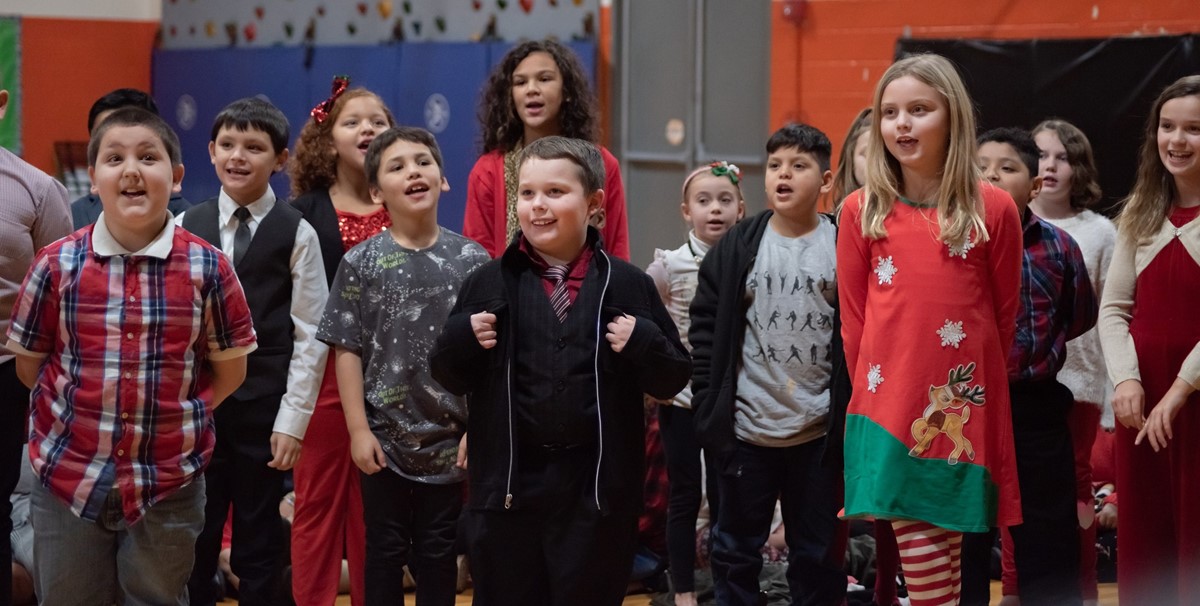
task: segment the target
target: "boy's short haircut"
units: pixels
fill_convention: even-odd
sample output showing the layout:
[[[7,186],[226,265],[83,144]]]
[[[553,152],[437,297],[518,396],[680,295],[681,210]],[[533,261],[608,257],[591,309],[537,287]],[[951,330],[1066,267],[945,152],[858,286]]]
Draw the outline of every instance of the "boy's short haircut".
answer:
[[[444,171],[443,158],[435,136],[425,129],[411,126],[395,126],[376,136],[368,147],[364,162],[364,168],[369,186],[377,188],[379,184],[378,173],[384,152],[397,141],[403,141],[426,146],[440,170]]]
[[[155,102],[150,95],[140,90],[131,88],[120,88],[106,94],[95,101],[89,111],[87,125],[89,134],[93,130],[97,118],[100,113],[111,110],[115,110],[127,107],[134,107],[144,109],[158,116],[159,111]]]
[[[117,110],[99,124],[96,129],[92,132],[88,146],[88,164],[90,168],[95,166],[102,138],[111,128],[121,126],[142,126],[154,132],[162,142],[166,150],[172,166],[178,166],[182,164],[180,143],[176,134],[166,122],[156,114],[140,108],[127,107]]]
[[[1015,150],[1027,169],[1031,180],[1039,175],[1039,164],[1040,150],[1030,133],[1024,129],[1013,127],[1000,127],[988,131],[980,135],[977,139],[977,145],[981,146],[986,143],[992,142],[1008,144]]]
[[[606,175],[602,154],[596,146],[588,141],[558,136],[551,136],[538,139],[521,150],[518,160],[519,167],[533,157],[544,160],[565,159],[575,164],[579,170],[581,183],[584,187],[585,195],[590,195],[604,187]]]
[[[817,161],[822,172],[829,170],[832,156],[832,145],[829,139],[823,132],[816,128],[806,124],[789,123],[773,133],[766,143],[766,149],[768,156],[785,147],[794,147],[803,152],[811,153]]]
[[[211,132],[210,141],[215,142],[221,128],[229,128],[244,132],[252,128],[266,133],[270,139],[276,155],[287,149],[290,134],[288,120],[281,110],[269,102],[256,97],[250,97],[237,100],[226,106],[215,118]]]

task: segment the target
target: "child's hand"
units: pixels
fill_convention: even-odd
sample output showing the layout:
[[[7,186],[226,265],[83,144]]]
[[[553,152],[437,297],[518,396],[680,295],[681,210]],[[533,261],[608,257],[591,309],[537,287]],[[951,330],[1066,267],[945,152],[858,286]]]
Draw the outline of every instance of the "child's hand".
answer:
[[[273,458],[267,465],[272,468],[282,471],[292,469],[300,457],[302,442],[296,438],[287,434],[277,432],[273,432],[270,438],[271,453]]]
[[[608,333],[606,335],[606,339],[610,344],[614,352],[620,353],[628,341],[633,331],[636,321],[633,317],[627,314],[623,314],[607,324]]]
[[[464,470],[468,469],[468,451],[467,434],[464,433],[460,441],[457,452],[456,466]]]
[[[1106,503],[1097,514],[1096,521],[1101,528],[1111,529],[1115,529],[1117,525],[1117,517],[1118,513],[1117,506],[1112,503]]]
[[[481,346],[485,349],[489,349],[496,346],[497,342],[497,335],[495,327],[496,319],[496,315],[485,311],[470,316],[472,330]]]
[[[360,430],[351,434],[351,455],[356,466],[365,474],[372,475],[386,468],[386,458],[378,441],[370,430]]]
[[[1144,427],[1145,418],[1143,414],[1144,407],[1145,393],[1140,381],[1133,379],[1123,381],[1115,388],[1112,402],[1115,415],[1118,421],[1127,428],[1140,430]]]
[[[1163,397],[1146,418],[1135,440],[1135,445],[1140,445],[1147,437],[1155,453],[1166,448],[1173,435],[1171,424],[1183,406],[1187,403],[1188,395],[1173,387]]]

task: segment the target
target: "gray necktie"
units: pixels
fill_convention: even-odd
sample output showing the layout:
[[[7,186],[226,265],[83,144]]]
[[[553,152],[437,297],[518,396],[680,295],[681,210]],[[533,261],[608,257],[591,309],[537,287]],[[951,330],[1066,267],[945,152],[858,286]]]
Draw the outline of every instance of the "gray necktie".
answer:
[[[234,237],[234,242],[233,261],[235,266],[238,265],[244,256],[250,244],[251,238],[251,234],[250,229],[247,223],[251,216],[249,210],[245,207],[240,207],[235,210],[234,215],[239,221]]]

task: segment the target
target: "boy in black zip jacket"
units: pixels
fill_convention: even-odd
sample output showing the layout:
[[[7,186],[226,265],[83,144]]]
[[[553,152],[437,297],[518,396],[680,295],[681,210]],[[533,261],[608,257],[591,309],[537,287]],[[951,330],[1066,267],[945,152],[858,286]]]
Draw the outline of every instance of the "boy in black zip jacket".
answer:
[[[521,231],[503,254],[468,276],[430,357],[432,375],[451,393],[468,395],[470,501],[475,525],[468,539],[477,606],[547,603],[563,606],[620,605],[632,565],[642,494],[644,433],[642,393],[663,399],[672,397],[686,385],[691,371],[689,358],[650,278],[636,267],[607,255],[587,219],[603,201],[604,166],[600,152],[590,142],[545,136],[521,151],[517,207]]]
[[[830,390],[844,358],[838,330],[835,250],[836,228],[831,217],[816,212],[817,200],[831,188],[831,144],[823,132],[806,125],[788,125],[773,134],[767,144],[766,192],[773,208],[736,225],[707,254],[700,267],[697,292],[692,302],[689,338],[693,348],[693,404],[698,442],[718,460],[719,518],[715,526],[711,559],[717,600],[722,605],[757,605],[759,597],[760,550],[768,537],[776,499],[780,500],[789,555],[787,576],[793,604],[841,604],[847,580],[841,569],[844,544],[836,540],[837,512],[842,502],[840,475],[841,425],[845,403]]]

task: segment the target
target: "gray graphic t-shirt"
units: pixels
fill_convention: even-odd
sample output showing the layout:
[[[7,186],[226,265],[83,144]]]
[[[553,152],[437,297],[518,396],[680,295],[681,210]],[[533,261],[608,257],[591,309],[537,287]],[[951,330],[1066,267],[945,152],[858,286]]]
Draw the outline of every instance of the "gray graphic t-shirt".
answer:
[[[337,271],[317,336],[326,343],[358,353],[362,357],[367,419],[386,456],[389,469],[404,477],[427,483],[449,483],[463,480],[465,473],[454,465],[460,436],[466,431],[466,401],[445,391],[430,375],[427,357],[450,312],[465,276],[490,259],[485,250],[475,242],[443,228],[435,244],[421,251],[402,248],[386,230],[346,252]]]
[[[796,238],[783,237],[768,226],[761,241],[754,264],[746,279],[746,295],[750,300],[747,312],[742,358],[743,364],[738,374],[737,401],[734,414],[735,434],[741,440],[761,446],[784,447],[805,443],[824,435],[827,425],[831,368],[834,306],[837,300],[836,273],[836,227],[822,216],[819,225],[813,232]]]

